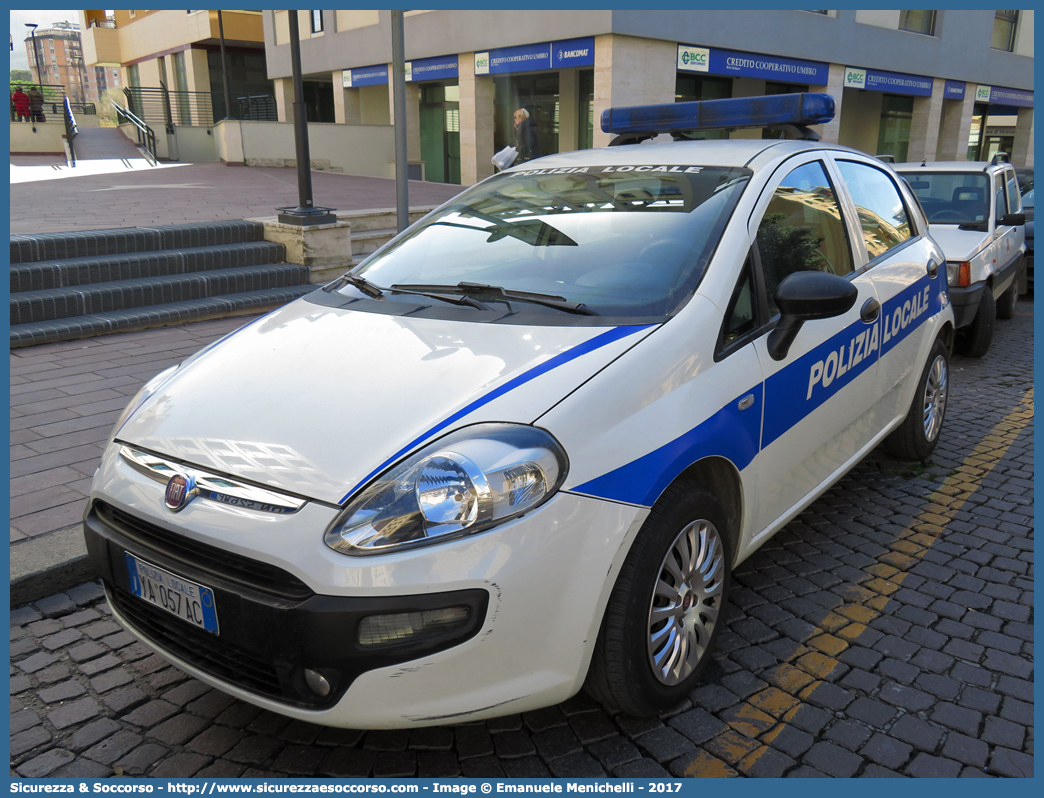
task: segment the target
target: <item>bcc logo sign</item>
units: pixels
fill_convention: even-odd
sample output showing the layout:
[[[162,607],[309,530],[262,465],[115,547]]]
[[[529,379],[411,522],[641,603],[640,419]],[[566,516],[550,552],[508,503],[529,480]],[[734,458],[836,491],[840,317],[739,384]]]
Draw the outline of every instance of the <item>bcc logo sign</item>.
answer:
[[[846,68],[845,74],[844,87],[863,89],[866,87],[866,71],[852,68]]]
[[[489,74],[489,52],[475,53],[474,70],[476,75],[482,75]]]
[[[680,70],[691,71],[708,72],[709,68],[709,49],[705,48],[688,47],[679,45],[678,50],[678,57],[677,68]]]

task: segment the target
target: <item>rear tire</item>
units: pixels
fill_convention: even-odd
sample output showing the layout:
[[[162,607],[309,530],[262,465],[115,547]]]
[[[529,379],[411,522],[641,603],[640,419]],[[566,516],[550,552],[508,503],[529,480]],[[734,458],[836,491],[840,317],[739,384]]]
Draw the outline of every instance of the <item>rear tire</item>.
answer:
[[[947,348],[938,338],[933,345],[917,386],[907,417],[900,426],[885,439],[884,446],[887,452],[902,459],[921,461],[926,460],[934,449],[942,432],[948,396],[948,359]]]
[[[695,687],[708,662],[723,621],[724,605],[731,583],[730,569],[733,553],[724,512],[716,498],[695,483],[680,481],[666,490],[644,523],[624,563],[606,609],[585,686],[586,690],[606,707],[641,716],[656,715],[681,703]]]
[[[978,310],[972,324],[958,333],[957,345],[958,352],[966,357],[980,358],[988,352],[992,343],[996,314],[996,304],[989,286],[986,286],[981,297]]]
[[[1016,307],[1019,300],[1019,280],[1015,279],[1009,289],[1002,296],[997,305],[996,314],[998,319],[1009,320],[1015,317]]]

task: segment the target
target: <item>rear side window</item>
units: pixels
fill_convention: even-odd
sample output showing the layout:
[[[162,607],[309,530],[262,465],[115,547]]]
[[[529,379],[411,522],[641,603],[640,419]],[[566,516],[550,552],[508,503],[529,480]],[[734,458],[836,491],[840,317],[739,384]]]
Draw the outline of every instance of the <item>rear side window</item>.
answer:
[[[871,261],[912,237],[912,232],[908,213],[898,189],[888,175],[879,169],[858,162],[838,161],[837,165],[848,187],[858,214],[863,237]]]
[[[758,229],[757,241],[764,277],[770,315],[779,313],[772,297],[779,283],[791,273],[809,270],[824,271],[844,276],[853,271],[851,252],[839,205],[822,163],[817,161],[797,167],[787,175],[776,189]]]

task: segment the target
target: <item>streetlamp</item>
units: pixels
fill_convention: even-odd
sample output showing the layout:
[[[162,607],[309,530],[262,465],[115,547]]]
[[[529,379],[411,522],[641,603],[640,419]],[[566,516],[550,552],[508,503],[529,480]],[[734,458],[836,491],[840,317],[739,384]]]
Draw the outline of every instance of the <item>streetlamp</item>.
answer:
[[[233,120],[231,104],[231,98],[229,78],[226,63],[225,39],[224,35],[222,11],[218,9],[217,14],[219,27],[220,53],[225,107],[225,111],[224,120]]]
[[[294,99],[293,105],[295,138],[295,147],[297,162],[299,206],[295,207],[279,207],[277,219],[282,224],[295,225],[300,227],[335,223],[337,219],[330,208],[313,205],[306,107],[303,95],[303,83],[301,63],[298,13],[295,9],[288,12]]]
[[[35,37],[35,31],[38,27],[38,24],[34,23],[25,23],[25,26],[30,29],[30,33],[33,45],[33,49],[34,59],[36,63],[37,79],[37,83],[43,85],[42,74],[42,67],[37,45],[37,41]]]

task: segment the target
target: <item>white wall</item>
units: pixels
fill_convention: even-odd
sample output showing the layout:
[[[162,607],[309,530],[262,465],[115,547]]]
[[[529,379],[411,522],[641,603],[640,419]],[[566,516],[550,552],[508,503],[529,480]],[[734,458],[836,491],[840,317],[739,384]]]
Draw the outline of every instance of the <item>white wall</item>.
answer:
[[[58,122],[35,123],[36,133],[34,133],[32,124],[25,122],[14,122],[10,123],[11,136],[10,141],[10,150],[11,154],[24,153],[44,153],[65,154],[63,139],[65,132],[64,121]]]
[[[381,177],[394,177],[394,164],[395,150],[392,126],[374,125],[337,125],[329,123],[313,123],[308,126],[311,160],[316,161],[328,161],[331,167],[342,169],[347,174]],[[242,160],[248,165],[289,165],[296,160],[293,123],[249,121],[222,124],[240,126]],[[223,146],[226,161],[233,161],[236,150],[234,133],[223,131],[219,138],[224,144],[215,146],[215,157]]]

